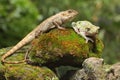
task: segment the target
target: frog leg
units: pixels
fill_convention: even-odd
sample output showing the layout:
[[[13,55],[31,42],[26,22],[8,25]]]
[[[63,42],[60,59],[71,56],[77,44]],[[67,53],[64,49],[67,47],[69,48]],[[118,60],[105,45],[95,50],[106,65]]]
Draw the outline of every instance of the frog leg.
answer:
[[[81,32],[77,33],[80,34],[84,39],[85,37],[86,43],[88,43],[88,41],[94,42],[92,39],[86,36],[85,32]]]

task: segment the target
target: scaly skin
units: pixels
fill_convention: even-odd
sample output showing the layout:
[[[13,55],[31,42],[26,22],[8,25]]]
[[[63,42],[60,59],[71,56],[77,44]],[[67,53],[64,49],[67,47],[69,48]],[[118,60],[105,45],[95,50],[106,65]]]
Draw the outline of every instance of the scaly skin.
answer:
[[[97,34],[100,27],[96,26],[92,24],[88,21],[78,21],[76,22],[72,22],[72,26],[76,33],[80,35],[84,38],[86,39],[86,44],[88,41],[95,42],[90,38],[86,36],[95,36]]]
[[[5,54],[2,56],[1,61],[2,63],[15,64],[25,62],[25,58],[23,61],[18,61],[10,62],[5,60],[7,57],[11,55],[19,49],[25,45],[30,42],[38,36],[42,34],[43,33],[44,33],[49,30],[56,27],[60,29],[64,29],[65,28],[61,27],[61,25],[67,22],[68,21],[69,21],[75,17],[78,13],[77,11],[70,9],[65,11],[60,12],[55,15],[52,16],[44,21],[40,24],[32,31],[26,36],[17,44],[10,50]]]

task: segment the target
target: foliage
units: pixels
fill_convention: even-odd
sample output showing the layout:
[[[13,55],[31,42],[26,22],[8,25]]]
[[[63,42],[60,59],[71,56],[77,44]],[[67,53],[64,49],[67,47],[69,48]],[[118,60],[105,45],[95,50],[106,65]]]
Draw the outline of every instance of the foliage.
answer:
[[[76,20],[88,20],[97,25],[101,27],[100,34],[99,34],[102,40],[103,39],[105,45],[104,54],[103,56],[107,62],[112,63],[118,61],[116,60],[120,60],[120,49],[119,51],[120,43],[120,26],[119,28],[120,22],[120,1],[118,0],[0,0],[0,41],[0,47],[3,47],[10,46],[16,43],[31,30],[40,22],[50,16],[62,10],[70,9],[71,8],[79,11],[80,13]],[[114,60],[111,60],[112,59]]]
[[[0,35],[0,40],[3,42],[0,42],[1,46],[0,47],[8,46],[9,45],[13,45],[13,43],[17,43],[15,42],[26,34],[32,29],[33,29],[33,26],[37,25],[35,24],[39,15],[38,11],[35,5],[31,2],[28,0],[0,0],[0,30],[1,34]]]

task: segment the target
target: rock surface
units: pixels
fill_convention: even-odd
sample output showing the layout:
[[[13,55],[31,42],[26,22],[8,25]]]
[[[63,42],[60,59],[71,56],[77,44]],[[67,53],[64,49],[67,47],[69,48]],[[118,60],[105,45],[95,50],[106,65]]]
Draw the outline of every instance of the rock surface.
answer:
[[[120,80],[120,62],[118,63],[117,63],[111,66],[108,72],[107,76],[107,80]]]
[[[103,45],[102,41],[98,38],[97,37],[94,39],[94,43],[90,42],[86,43],[84,38],[79,35],[78,34],[73,31],[75,30],[69,29],[64,30],[54,29],[49,32],[44,34],[37,38],[38,39],[33,40],[32,44],[32,48],[29,55],[29,58],[32,63],[37,63],[41,65],[46,65],[52,67],[58,66],[61,65],[79,66],[81,66],[82,61],[87,58],[92,56],[97,57],[101,57],[101,53],[103,49]]]
[[[87,59],[83,62],[83,65],[82,63],[83,68],[76,71],[76,73],[69,79],[72,80],[120,80],[120,63],[117,63],[111,66],[109,65],[104,64],[104,63],[103,59],[99,58],[92,57]]]
[[[58,78],[53,71],[46,67],[34,66],[24,63],[18,64],[6,64],[2,65],[0,62],[0,80],[59,80]],[[18,54],[15,54],[9,57],[7,60],[12,60],[10,61],[18,60],[16,61],[21,60],[24,58],[25,53],[24,53],[26,50],[26,48],[22,48],[22,49],[17,51]],[[7,50],[11,48],[3,48],[5,49],[0,49],[0,59],[3,54],[4,52],[5,54]]]

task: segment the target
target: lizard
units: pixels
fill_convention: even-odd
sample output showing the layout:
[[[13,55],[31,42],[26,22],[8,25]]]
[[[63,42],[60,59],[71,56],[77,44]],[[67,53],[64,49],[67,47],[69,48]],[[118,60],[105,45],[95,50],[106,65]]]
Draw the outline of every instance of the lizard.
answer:
[[[34,29],[29,33],[19,42],[11,49],[5,54],[2,56],[1,61],[3,63],[12,64],[16,64],[20,63],[25,62],[25,59],[21,61],[15,61],[11,62],[6,60],[5,59],[16,52],[17,50],[21,48],[25,45],[29,43],[34,39],[39,36],[43,33],[44,33],[52,29],[57,27],[59,29],[66,29],[61,26],[61,25],[67,22],[67,21],[71,21],[74,17],[75,18],[78,13],[78,11],[71,9],[67,9],[69,10],[62,11],[48,18],[41,23]]]
[[[84,38],[85,38],[87,44],[89,42],[87,41],[95,42],[89,37],[87,36],[94,36],[99,32],[97,31],[101,28],[99,27],[94,25],[88,21],[84,20],[86,21],[82,21],[72,22],[71,26],[72,24],[72,27],[76,33],[80,35]]]

